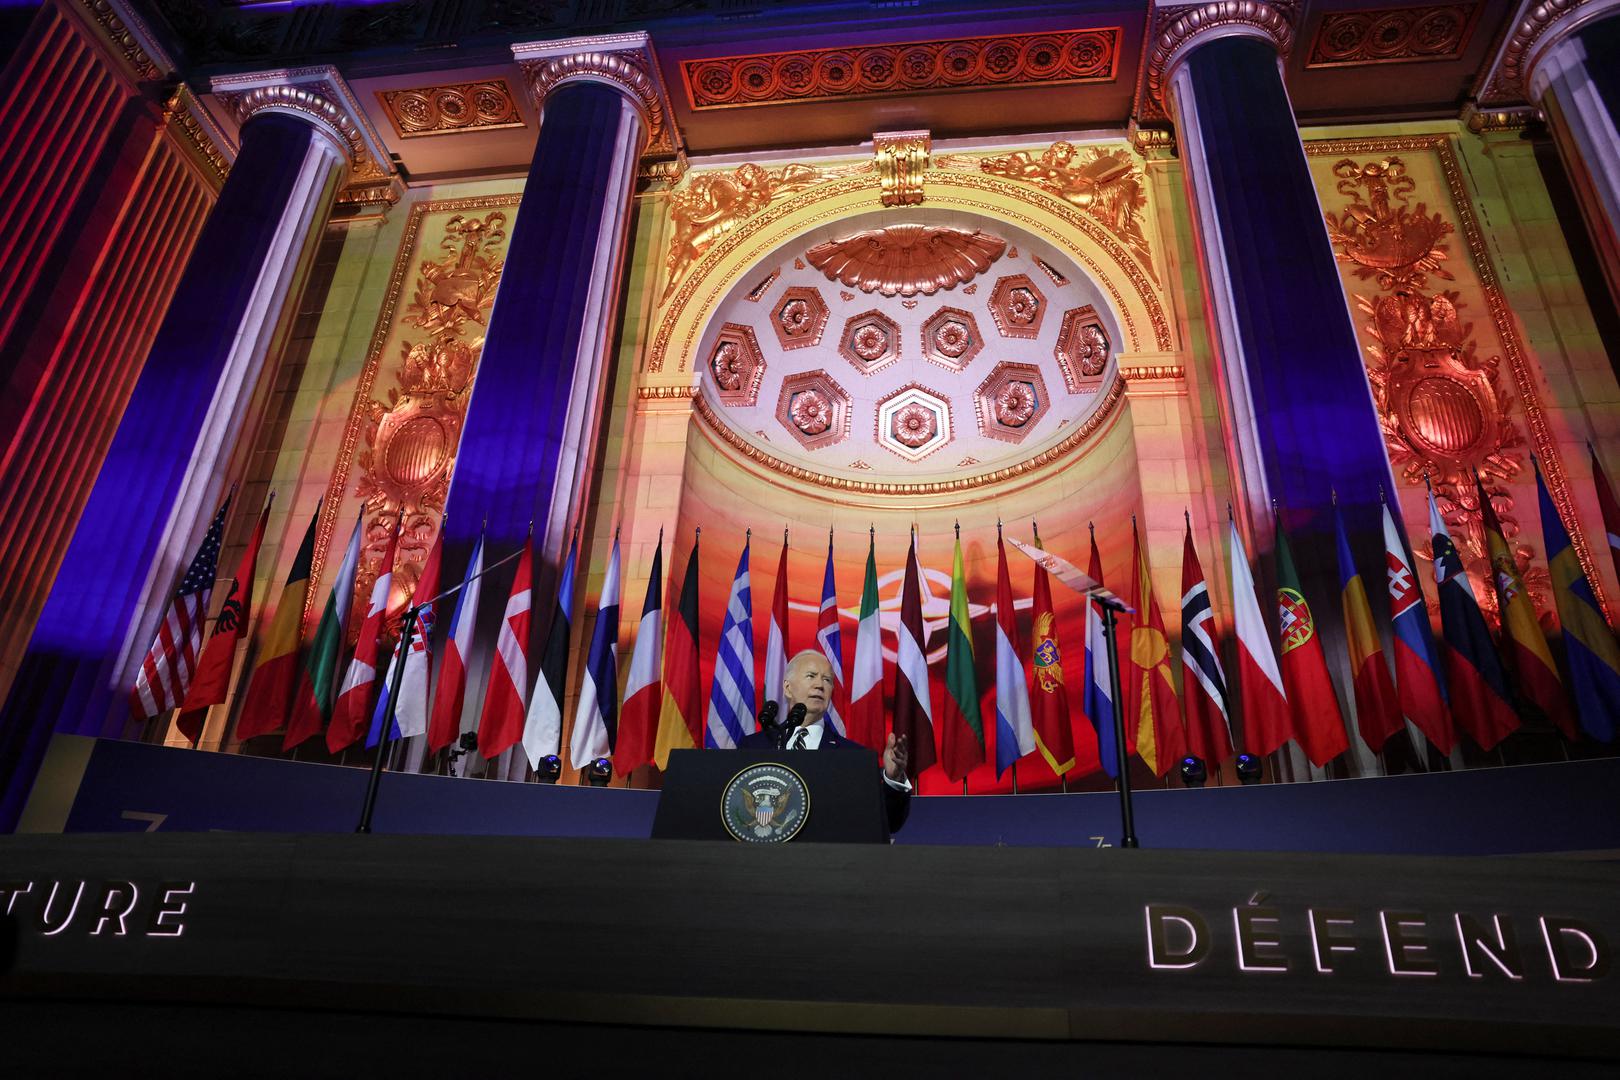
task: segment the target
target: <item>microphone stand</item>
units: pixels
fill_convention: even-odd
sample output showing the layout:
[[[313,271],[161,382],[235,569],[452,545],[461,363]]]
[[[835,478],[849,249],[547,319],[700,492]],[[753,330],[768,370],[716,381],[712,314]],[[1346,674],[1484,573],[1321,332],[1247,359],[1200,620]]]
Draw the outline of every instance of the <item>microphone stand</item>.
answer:
[[[1125,848],[1139,848],[1139,843],[1134,831],[1132,792],[1128,769],[1128,758],[1124,734],[1123,705],[1119,669],[1117,639],[1117,615],[1133,610],[1115,595],[1100,587],[1091,591],[1088,596],[1102,608],[1104,637],[1109,661],[1116,763],[1123,832],[1120,847]]]
[[[408,609],[402,627],[400,640],[394,660],[388,691],[389,699],[382,722],[377,749],[370,773],[360,819],[355,831],[359,834],[370,834],[383,766],[389,746],[391,732],[395,724],[400,687],[412,637],[418,621],[420,611],[443,599],[459,592],[474,580],[515,559],[523,552],[520,550],[486,567],[477,574],[427,600]]]

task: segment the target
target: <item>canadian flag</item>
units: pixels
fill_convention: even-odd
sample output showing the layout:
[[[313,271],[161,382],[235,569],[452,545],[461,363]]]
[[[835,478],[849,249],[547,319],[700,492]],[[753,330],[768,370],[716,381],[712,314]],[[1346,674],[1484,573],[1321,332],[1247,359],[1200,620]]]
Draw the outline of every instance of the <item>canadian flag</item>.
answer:
[[[521,739],[525,719],[528,681],[527,652],[531,614],[532,570],[532,542],[526,538],[501,623],[480,722],[478,739],[480,755],[493,759]]]
[[[1288,705],[1276,656],[1258,601],[1248,557],[1234,520],[1229,519],[1231,531],[1230,544],[1232,585],[1239,680],[1243,704],[1243,740],[1249,752],[1262,755],[1275,751],[1292,736]]]

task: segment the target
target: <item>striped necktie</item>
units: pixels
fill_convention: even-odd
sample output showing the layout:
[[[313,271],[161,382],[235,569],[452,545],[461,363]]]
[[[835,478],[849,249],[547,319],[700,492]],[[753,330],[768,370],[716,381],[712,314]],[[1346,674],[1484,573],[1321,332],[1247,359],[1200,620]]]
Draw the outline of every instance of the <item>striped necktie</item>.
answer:
[[[789,748],[797,750],[804,749],[807,738],[807,732],[805,728],[801,727],[796,730],[791,741]]]

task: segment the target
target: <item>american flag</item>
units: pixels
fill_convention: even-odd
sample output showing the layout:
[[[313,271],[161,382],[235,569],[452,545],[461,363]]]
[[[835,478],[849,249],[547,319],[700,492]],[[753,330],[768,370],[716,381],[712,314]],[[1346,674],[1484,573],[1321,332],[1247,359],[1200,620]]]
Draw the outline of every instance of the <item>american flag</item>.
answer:
[[[131,695],[132,710],[137,718],[147,719],[178,708],[186,696],[201,648],[205,631],[205,617],[217,572],[217,562],[222,546],[224,525],[231,500],[229,495],[217,512],[176,593],[138,674]]]

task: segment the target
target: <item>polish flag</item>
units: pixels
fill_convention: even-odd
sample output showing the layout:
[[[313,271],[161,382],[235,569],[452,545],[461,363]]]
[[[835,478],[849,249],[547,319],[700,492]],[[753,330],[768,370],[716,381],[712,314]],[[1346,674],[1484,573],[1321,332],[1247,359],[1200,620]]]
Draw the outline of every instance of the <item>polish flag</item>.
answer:
[[[361,627],[354,655],[339,691],[326,737],[329,752],[336,754],[355,742],[367,728],[371,717],[370,704],[376,678],[380,645],[392,579],[398,536],[397,528],[391,537],[370,597],[368,612]]]
[[[1238,676],[1243,704],[1243,740],[1249,752],[1264,755],[1279,749],[1291,736],[1288,706],[1275,652],[1258,601],[1249,560],[1234,520],[1229,519],[1231,574],[1237,644]]]
[[[478,740],[480,755],[492,760],[521,739],[526,713],[528,681],[527,651],[531,613],[532,576],[532,539],[526,537],[500,627],[479,727]]]
[[[787,659],[788,600],[787,578],[788,536],[785,529],[783,545],[778,565],[768,629],[764,681],[761,703],[775,701],[780,709],[783,703],[783,692]]]
[[[483,535],[479,536],[459,592],[434,693],[432,714],[428,732],[428,748],[433,754],[443,750],[456,740],[459,734],[465,696],[467,668],[482,584],[483,556]]]

